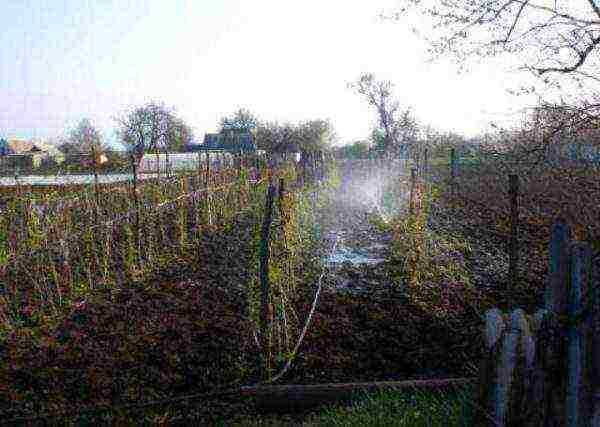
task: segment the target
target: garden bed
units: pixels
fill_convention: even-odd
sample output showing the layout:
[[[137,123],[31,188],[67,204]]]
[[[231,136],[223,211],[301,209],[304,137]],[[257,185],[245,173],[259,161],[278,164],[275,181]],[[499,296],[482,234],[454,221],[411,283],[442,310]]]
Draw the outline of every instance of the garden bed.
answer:
[[[233,224],[206,228],[201,242],[179,263],[157,270],[154,278],[141,286],[132,286],[119,291],[105,288],[75,307],[63,323],[40,333],[21,328],[10,337],[3,370],[2,408],[3,418],[66,409],[78,409],[103,404],[113,408],[87,418],[105,422],[108,416],[139,419],[206,422],[229,419],[240,413],[257,414],[251,400],[230,391],[256,381],[258,349],[249,324],[246,287],[249,271],[248,242],[257,217],[241,216]],[[297,273],[301,276],[296,312],[301,322],[307,317],[320,275],[326,270],[315,314],[292,367],[277,384],[302,384],[472,377],[481,356],[481,314],[508,295],[503,291],[504,263],[491,261],[499,258],[502,242],[484,241],[455,226],[469,210],[454,210],[443,196],[433,205],[429,219],[430,231],[456,242],[440,246],[436,265],[462,265],[475,289],[476,304],[466,306],[458,291],[447,296],[457,309],[450,315],[440,316],[434,304],[428,309],[414,304],[390,273],[397,270],[390,252],[391,233],[376,226],[373,209],[364,203],[352,204],[340,190],[332,192],[331,204],[318,208],[320,237],[342,232],[347,250],[363,249],[363,258],[383,258],[385,262],[336,264],[324,262],[331,254],[332,239],[323,239],[320,247],[303,247]],[[190,394],[203,395],[195,399],[138,407],[141,403]],[[460,289],[462,284],[442,282],[427,285]],[[516,301],[536,303],[531,296]],[[129,409],[115,410],[121,405],[132,405]],[[225,395],[216,392],[226,389]]]

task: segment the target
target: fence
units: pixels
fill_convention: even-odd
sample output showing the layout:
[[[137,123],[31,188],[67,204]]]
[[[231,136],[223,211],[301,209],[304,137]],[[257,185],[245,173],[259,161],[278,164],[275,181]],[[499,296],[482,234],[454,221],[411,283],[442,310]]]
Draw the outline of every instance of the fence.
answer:
[[[490,425],[490,414],[495,426],[600,426],[600,312],[598,304],[597,284],[592,281],[591,266],[591,248],[587,245],[571,241],[570,228],[561,218],[552,225],[549,259],[549,277],[546,287],[545,307],[529,317],[520,309],[513,310],[510,314],[504,315],[496,308],[487,311],[484,334],[487,356],[483,359],[480,370],[480,376],[478,425]]]
[[[144,265],[156,264],[169,274],[169,256],[165,262],[160,260],[167,252],[181,253],[193,248],[192,257],[182,260],[193,263],[193,268],[214,272],[206,281],[214,280],[234,286],[244,286],[248,276],[254,276],[256,265],[252,241],[257,237],[250,234],[262,210],[261,205],[265,205],[264,186],[252,185],[246,192],[248,197],[239,204],[238,196],[241,192],[237,185],[243,186],[244,180],[225,183],[223,189],[205,187],[206,182],[199,182],[199,188],[194,190],[184,186],[187,177],[179,177],[180,193],[159,203],[135,206],[122,217],[110,224],[102,222],[97,224],[92,233],[90,228],[84,226],[87,236],[73,236],[65,258],[60,259],[61,253],[47,253],[48,246],[55,245],[60,249],[58,242],[62,235],[45,235],[46,242],[36,249],[30,248],[30,254],[35,255],[19,262],[13,258],[13,265],[8,266],[8,276],[4,274],[4,284],[14,285],[4,296],[11,304],[17,287],[27,287],[31,297],[46,293],[46,300],[55,301],[55,292],[63,292],[62,298],[81,297],[85,298],[82,305],[91,300],[91,292],[67,294],[65,283],[72,285],[88,281],[95,286],[95,290],[112,290],[113,286],[106,286],[123,280],[126,275],[133,277]],[[292,172],[288,175],[289,181],[277,180],[278,170],[263,170],[259,183],[279,181],[279,189],[276,204],[277,209],[272,209],[271,242],[264,247],[272,253],[265,255],[270,260],[269,270],[281,269],[285,274],[274,274],[267,286],[271,289],[270,301],[271,313],[272,331],[269,335],[273,357],[278,354],[279,347],[290,346],[294,354],[298,348],[293,346],[296,336],[284,329],[282,321],[279,317],[283,285],[292,286],[287,268],[293,273],[298,267],[293,263],[295,232],[307,230],[302,224],[309,214],[296,215],[296,210],[301,211],[305,203],[296,203],[300,208],[296,209],[294,199],[302,197],[303,188],[297,188],[294,184]],[[123,370],[113,369],[112,365],[99,368],[107,375],[114,375],[115,393],[129,392],[126,384],[135,382],[143,372],[159,372],[142,363],[135,367],[129,366]],[[225,229],[242,238],[224,245],[222,240],[212,240],[211,226],[205,236],[210,239],[196,239],[200,226],[205,227],[211,213],[217,221],[226,225],[221,230]],[[53,377],[71,378],[79,373],[84,376],[96,374],[88,372],[89,366],[74,365],[62,373],[53,372]],[[104,331],[103,339],[118,342],[130,333],[126,330],[110,330]],[[143,315],[160,316],[164,321],[166,313],[173,313],[173,307],[152,306]],[[249,223],[239,216],[240,221],[233,221],[231,217],[240,214],[239,208],[256,208],[252,215],[245,216]],[[185,369],[189,372],[202,372],[202,362],[196,362],[192,368],[181,362],[177,369]],[[159,379],[161,386],[166,387],[175,383],[173,376],[161,375]],[[15,376],[27,371],[24,365],[20,365],[12,370],[6,369],[2,373],[9,372]],[[250,316],[245,313],[228,313],[227,317],[238,316],[252,325]],[[67,340],[70,332],[68,328],[61,329],[58,336],[61,343]],[[143,326],[142,336],[150,338],[157,332]],[[288,314],[286,326],[292,328],[298,320]],[[78,318],[77,323],[86,324],[90,318],[68,315],[70,319]],[[143,407],[148,396],[139,394],[137,406]],[[239,257],[234,259],[228,251],[232,244],[237,246],[235,254]],[[23,322],[33,324],[37,319],[22,315]],[[325,171],[306,171],[310,175],[323,176]],[[203,323],[210,314],[205,313],[196,313]],[[219,259],[223,260],[228,270],[220,270],[218,265]],[[137,242],[136,227],[140,227],[141,246]],[[21,403],[21,397],[11,397],[11,403]],[[7,407],[9,402],[4,400],[0,397],[0,407]],[[41,312],[49,306],[48,305],[33,308]],[[225,215],[219,213],[219,209],[224,209],[230,206]],[[48,274],[48,270],[55,270],[55,279]],[[207,203],[207,196],[212,196],[214,203]],[[136,224],[136,210],[141,216]],[[85,218],[86,225],[90,225],[90,218]],[[213,370],[214,361],[207,361]],[[15,322],[16,330],[23,324]],[[203,386],[204,377],[197,382]],[[127,299],[129,294],[124,292],[123,299]],[[197,332],[201,339],[201,325]],[[204,253],[216,255],[208,258]],[[134,324],[134,317],[127,317]],[[31,298],[28,307],[23,308],[31,309]],[[48,354],[53,359],[59,356]],[[4,412],[0,417],[7,419]],[[0,346],[0,352],[7,349]],[[32,376],[40,375],[38,370]],[[44,369],[52,370],[44,364]],[[177,401],[181,396],[170,400]],[[165,342],[171,338],[162,338]],[[294,215],[290,213],[293,207]],[[293,220],[288,220],[290,214]],[[288,369],[287,365],[282,372]]]
[[[138,175],[134,164],[132,180],[109,188],[103,188],[96,184],[70,189],[70,196],[59,193],[33,196],[30,186],[19,186],[16,191],[4,198],[0,218],[0,276],[4,293],[21,294],[21,307],[32,295],[24,289],[36,289],[40,294],[57,293],[59,302],[66,291],[63,284],[87,283],[93,289],[96,283],[121,283],[141,268],[153,266],[160,257],[159,250],[163,244],[185,251],[203,224],[226,221],[232,212],[242,210],[250,200],[249,184],[258,182],[264,162],[240,159],[235,168],[210,167],[209,161],[199,165],[195,174],[138,180]],[[47,289],[40,289],[40,283]]]

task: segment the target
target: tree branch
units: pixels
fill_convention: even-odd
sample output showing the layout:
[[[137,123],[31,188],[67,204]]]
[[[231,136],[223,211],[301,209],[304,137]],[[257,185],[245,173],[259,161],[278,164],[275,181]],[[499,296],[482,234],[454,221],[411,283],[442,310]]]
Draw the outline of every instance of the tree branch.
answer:
[[[569,73],[575,71],[583,65],[591,52],[595,49],[598,44],[600,44],[600,37],[592,39],[589,45],[582,51],[575,50],[579,57],[578,61],[571,66],[559,67],[544,67],[540,68],[534,67],[530,68],[535,71],[540,75],[552,72]]]
[[[516,26],[525,7],[528,3],[528,1],[526,1],[522,3],[512,24],[511,27],[504,40],[505,44],[509,39]]]
[[[588,0],[588,1],[596,15],[600,18],[600,8],[595,4],[595,0]]]

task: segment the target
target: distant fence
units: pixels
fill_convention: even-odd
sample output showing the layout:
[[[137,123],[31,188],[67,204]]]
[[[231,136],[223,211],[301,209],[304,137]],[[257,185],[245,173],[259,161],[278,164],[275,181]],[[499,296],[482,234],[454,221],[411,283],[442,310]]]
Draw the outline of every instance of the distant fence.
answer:
[[[545,296],[545,308],[537,311],[532,317],[518,309],[505,316],[496,308],[487,311],[484,336],[487,353],[480,367],[477,425],[516,426],[600,426],[600,312],[598,304],[597,285],[592,281],[591,266],[591,249],[587,244],[571,242],[569,226],[560,218],[552,225],[549,255],[549,274]]]

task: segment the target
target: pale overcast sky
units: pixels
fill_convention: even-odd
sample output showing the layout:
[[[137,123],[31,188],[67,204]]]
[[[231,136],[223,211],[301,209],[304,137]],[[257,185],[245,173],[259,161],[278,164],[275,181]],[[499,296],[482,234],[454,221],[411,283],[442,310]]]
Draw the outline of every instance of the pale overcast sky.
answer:
[[[331,118],[342,142],[368,137],[373,121],[373,112],[366,103],[345,86],[362,72],[371,72],[396,84],[396,94],[404,106],[412,106],[418,119],[442,129],[472,134],[492,121],[502,121],[523,106],[523,100],[511,98],[505,91],[515,83],[497,64],[481,67],[468,75],[457,75],[454,68],[444,63],[426,64],[424,47],[403,24],[380,21],[378,13],[396,7],[396,0],[305,0],[301,1],[281,0],[0,0],[0,136],[58,136],[84,116],[91,118],[110,140],[115,124],[112,118],[118,113],[150,100],[160,100],[173,107],[194,129],[197,138],[215,129],[220,117],[240,107],[248,107],[262,119],[295,121],[314,118]]]

